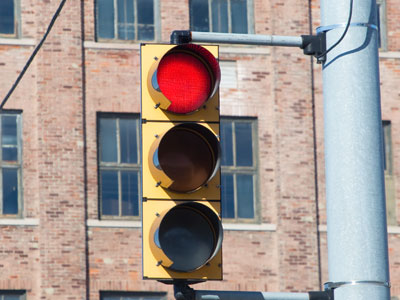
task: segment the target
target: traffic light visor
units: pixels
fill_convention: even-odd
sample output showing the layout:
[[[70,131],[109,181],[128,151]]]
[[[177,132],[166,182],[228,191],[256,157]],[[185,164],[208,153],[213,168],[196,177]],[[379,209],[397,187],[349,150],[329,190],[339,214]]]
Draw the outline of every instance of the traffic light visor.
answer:
[[[218,88],[221,76],[218,61],[207,49],[198,45],[191,44],[176,46],[164,54],[161,58],[157,59],[152,71],[149,74],[149,87],[152,98],[159,107],[170,112],[180,114],[186,114],[196,111],[205,104],[206,101],[214,95]]]
[[[200,188],[208,182],[217,172],[220,162],[220,148],[218,138],[208,128],[196,123],[182,123],[173,127],[161,136],[157,138],[153,145],[153,155],[149,155],[149,166],[153,176],[161,186],[175,192],[181,192],[185,193],[194,191]]]

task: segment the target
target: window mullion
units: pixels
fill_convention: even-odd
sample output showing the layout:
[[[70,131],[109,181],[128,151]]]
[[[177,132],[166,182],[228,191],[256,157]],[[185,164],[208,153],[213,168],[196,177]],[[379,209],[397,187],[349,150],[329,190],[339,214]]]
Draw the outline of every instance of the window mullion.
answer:
[[[114,39],[118,39],[120,38],[118,34],[118,0],[113,0],[114,2]]]
[[[121,217],[122,215],[122,179],[121,170],[118,170],[118,203],[118,216]]]
[[[134,25],[133,23],[135,35],[135,39],[138,40],[139,35],[138,33],[139,29],[138,20],[138,9],[137,0],[132,0],[133,2],[133,6],[134,10],[133,15],[134,13]]]
[[[212,1],[214,0],[208,0],[208,6],[209,22],[209,31],[212,32],[213,32],[213,25],[212,10]]]

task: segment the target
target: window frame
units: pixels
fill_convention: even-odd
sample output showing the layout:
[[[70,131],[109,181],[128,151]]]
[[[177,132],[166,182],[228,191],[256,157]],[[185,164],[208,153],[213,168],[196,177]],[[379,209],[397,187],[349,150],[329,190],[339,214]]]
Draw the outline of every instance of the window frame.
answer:
[[[251,224],[260,223],[261,217],[259,190],[259,183],[258,168],[259,164],[258,155],[259,151],[258,144],[258,119],[254,117],[221,116],[220,122],[227,121],[234,123],[239,123],[243,122],[251,123],[252,129],[252,154],[253,166],[225,166],[221,164],[221,185],[222,183],[222,174],[232,174],[234,177],[233,181],[234,193],[234,208],[235,218],[229,218],[223,217],[222,219],[224,223],[244,223]],[[237,174],[253,174],[253,206],[254,214],[253,218],[238,218],[237,180],[236,177]],[[232,132],[233,138],[232,143],[233,147],[232,152],[234,158],[235,156],[235,146],[236,136],[233,128]],[[220,206],[224,205],[222,202]]]
[[[0,218],[22,218],[23,214],[23,200],[22,167],[23,166],[22,159],[22,111],[4,110],[0,115]],[[17,130],[17,162],[3,162],[2,156],[3,152],[2,137],[2,124],[4,116],[16,116]],[[17,214],[3,214],[3,171],[2,173],[3,168],[13,169],[17,169],[17,177],[18,191],[17,198],[18,210]]]
[[[161,300],[167,300],[167,292],[157,292],[137,291],[131,291],[133,292],[125,291],[100,291],[100,300],[107,300],[106,296],[107,297],[119,297],[119,299],[117,300],[123,300],[127,297],[134,297],[139,298],[136,300],[144,300],[148,299],[153,300],[154,298],[159,296]]]
[[[377,12],[378,33],[378,44],[381,51],[386,51],[388,50],[387,39],[387,23],[386,4],[386,0],[377,0],[376,2],[377,8],[376,6]]]
[[[254,14],[254,7],[253,0],[246,0],[247,14],[247,34],[253,34],[255,33]],[[206,32],[215,32],[213,31],[212,22],[212,1],[214,0],[207,0],[208,2],[208,8],[209,30]],[[228,9],[228,33],[232,33],[232,22],[231,11],[230,6],[231,8],[231,0],[225,0],[229,3],[227,3]],[[191,0],[189,0],[189,22],[190,30],[195,31],[195,30],[192,26],[191,4]]]
[[[0,33],[0,38],[19,38],[21,35],[21,28],[20,23],[21,25],[20,16],[20,0],[13,0],[14,6],[14,33],[12,34]]]
[[[389,225],[397,225],[396,204],[395,188],[393,170],[393,157],[392,130],[392,126],[391,121],[383,120],[382,122],[383,144],[384,166],[385,191],[386,201],[387,217],[387,221]]]
[[[99,37],[99,21],[98,14],[97,9],[98,11],[97,4],[98,0],[94,0],[94,13],[95,35],[95,42],[106,42],[127,43],[150,42],[155,42],[161,40],[160,18],[161,20],[160,9],[160,0],[153,0],[154,28],[154,40],[141,40],[137,39],[137,30],[138,26],[137,19],[137,0],[132,0],[134,3],[134,15],[135,39],[130,39],[126,40],[118,38],[118,15],[117,0],[113,0],[114,4],[114,38],[105,38]]]
[[[141,158],[142,156],[140,146],[140,137],[141,131],[140,114],[132,113],[97,113],[97,152],[98,160],[97,158],[98,178],[98,215],[99,219],[108,220],[141,220],[141,196]],[[137,164],[121,163],[120,160],[120,132],[117,126],[117,162],[101,162],[101,148],[100,137],[101,133],[100,128],[100,119],[110,119],[114,120],[127,119],[135,120],[137,124],[136,131],[137,129],[137,141],[136,145],[137,149]],[[131,171],[138,172],[138,216],[125,216],[122,214],[121,171]],[[105,170],[114,171],[118,171],[118,215],[104,215],[102,212],[102,191],[101,172]],[[118,120],[116,127],[119,123]]]

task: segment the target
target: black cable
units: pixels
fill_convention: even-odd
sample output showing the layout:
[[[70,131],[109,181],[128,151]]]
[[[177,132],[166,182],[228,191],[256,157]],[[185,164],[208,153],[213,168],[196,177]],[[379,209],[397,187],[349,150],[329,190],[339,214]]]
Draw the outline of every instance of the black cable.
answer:
[[[318,59],[323,57],[334,48],[344,39],[345,35],[346,35],[351,23],[353,8],[353,0],[350,0],[350,8],[348,20],[344,31],[342,35],[339,39],[339,40],[323,53],[316,57]]]
[[[53,16],[51,21],[44,35],[39,43],[36,47],[26,63],[24,67],[18,77],[9,91],[3,100],[0,105],[0,112],[3,108],[3,107],[17,86],[26,72],[37,53],[39,51],[51,30],[64,5],[66,1],[67,0],[62,0],[57,10]]]

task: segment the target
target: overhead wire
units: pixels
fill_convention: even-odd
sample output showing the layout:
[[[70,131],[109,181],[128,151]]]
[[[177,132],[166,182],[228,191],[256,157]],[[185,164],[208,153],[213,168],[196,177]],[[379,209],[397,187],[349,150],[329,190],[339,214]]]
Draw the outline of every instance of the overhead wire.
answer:
[[[62,10],[66,0],[62,0],[60,3],[58,8],[52,18],[49,24],[45,33],[42,38],[38,44],[35,48],[33,52],[24,66],[21,72],[14,83],[5,97],[2,101],[0,105],[0,111],[2,110],[5,104],[12,94],[28,69],[33,60],[45,41],[51,30],[57,18]]]

